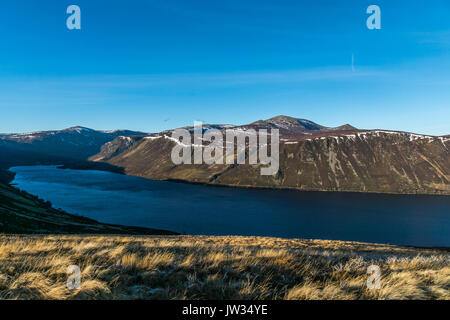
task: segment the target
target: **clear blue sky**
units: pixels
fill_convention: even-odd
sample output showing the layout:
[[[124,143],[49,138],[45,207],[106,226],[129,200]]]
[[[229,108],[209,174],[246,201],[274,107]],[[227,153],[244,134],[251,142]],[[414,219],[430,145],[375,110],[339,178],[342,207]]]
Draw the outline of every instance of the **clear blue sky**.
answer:
[[[151,132],[192,124],[195,119],[206,122],[242,124],[282,114],[309,119],[324,125],[333,126],[349,123],[360,128],[396,129],[429,134],[450,134],[450,2],[446,0],[409,1],[395,0],[349,0],[345,1],[325,0],[219,0],[137,0],[115,1],[85,0],[56,1],[44,0],[1,0],[0,8],[0,132],[19,132],[62,128],[77,125],[101,129],[126,128]],[[66,8],[72,4],[80,5],[82,14],[82,29],[69,31],[66,27]],[[366,8],[372,4],[380,5],[382,15],[382,30],[368,30],[366,26]]]

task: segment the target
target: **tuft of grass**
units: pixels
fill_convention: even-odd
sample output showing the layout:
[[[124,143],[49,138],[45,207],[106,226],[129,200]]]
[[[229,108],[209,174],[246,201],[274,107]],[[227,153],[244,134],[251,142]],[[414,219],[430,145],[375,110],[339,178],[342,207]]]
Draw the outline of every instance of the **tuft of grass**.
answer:
[[[450,299],[450,252],[441,250],[408,248],[387,245],[337,241],[266,238],[252,237],[166,236],[98,236],[56,235],[44,236],[0,235],[0,299],[7,299],[333,299]],[[81,288],[72,290],[67,287],[67,268],[71,265],[78,265],[81,271]],[[367,268],[371,265],[381,267],[380,289],[367,289]]]

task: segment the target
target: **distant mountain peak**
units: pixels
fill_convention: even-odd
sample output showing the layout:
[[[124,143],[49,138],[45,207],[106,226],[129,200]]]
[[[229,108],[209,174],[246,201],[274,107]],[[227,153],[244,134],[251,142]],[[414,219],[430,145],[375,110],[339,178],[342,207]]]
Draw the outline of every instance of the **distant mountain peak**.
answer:
[[[66,132],[74,132],[72,131],[80,132],[84,131],[85,132],[92,132],[96,131],[96,130],[89,128],[81,126],[74,126],[69,128],[61,130],[61,131]]]
[[[254,126],[263,127],[265,126],[282,130],[284,134],[292,134],[296,135],[301,134],[309,134],[315,131],[330,131],[353,130],[357,130],[356,128],[348,124],[343,125],[338,127],[328,127],[320,125],[310,120],[301,118],[296,118],[288,116],[283,115],[279,115],[265,120],[259,120],[249,125]]]
[[[349,124],[344,124],[344,125],[337,127],[336,128],[336,129],[341,130],[358,130],[357,128]]]
[[[290,116],[282,115],[278,115],[276,116],[275,116],[271,118],[266,120],[266,121],[270,121],[287,120],[298,120],[295,118]]]
[[[90,156],[99,152],[104,144],[113,140],[119,136],[132,136],[143,135],[145,133],[127,130],[115,130],[110,132],[100,131],[81,126],[75,126],[61,130],[43,131],[28,133],[12,134],[0,136],[0,143],[16,148],[30,152],[35,152],[55,156],[64,156],[76,159],[86,159]]]

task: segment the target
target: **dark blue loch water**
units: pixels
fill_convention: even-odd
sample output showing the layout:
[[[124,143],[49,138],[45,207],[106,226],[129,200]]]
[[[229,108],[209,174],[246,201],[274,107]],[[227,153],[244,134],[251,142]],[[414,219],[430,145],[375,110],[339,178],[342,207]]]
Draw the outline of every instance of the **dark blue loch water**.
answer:
[[[225,235],[251,235],[346,240],[425,246],[450,246],[450,196],[391,195],[285,191],[229,188],[156,181],[99,171],[63,170],[53,166],[12,167],[16,175],[14,182],[20,188],[52,202],[56,207],[106,223],[141,226],[164,229],[190,234]]]

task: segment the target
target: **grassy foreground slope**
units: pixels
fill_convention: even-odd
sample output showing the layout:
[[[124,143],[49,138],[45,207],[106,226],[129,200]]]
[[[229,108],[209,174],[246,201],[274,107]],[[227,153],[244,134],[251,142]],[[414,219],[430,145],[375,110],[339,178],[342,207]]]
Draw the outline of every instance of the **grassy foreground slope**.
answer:
[[[300,240],[248,237],[164,236],[30,236],[4,235],[0,238],[0,298],[5,299],[334,299],[450,299],[450,253],[446,251],[418,249],[383,245],[336,241]],[[367,290],[367,267],[374,264],[381,268],[381,289]],[[68,278],[67,267],[75,264],[81,268],[81,289],[69,290],[65,284]]]

